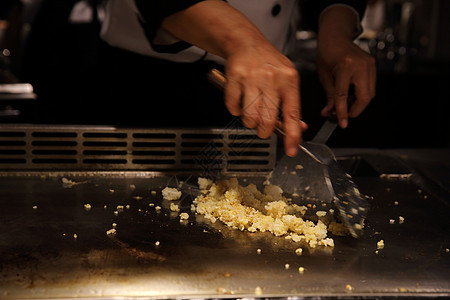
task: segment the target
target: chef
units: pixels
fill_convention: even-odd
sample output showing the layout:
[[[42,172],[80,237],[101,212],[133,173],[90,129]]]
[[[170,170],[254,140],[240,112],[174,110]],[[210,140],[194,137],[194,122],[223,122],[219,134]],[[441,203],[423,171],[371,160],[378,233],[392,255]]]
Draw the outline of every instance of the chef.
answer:
[[[167,61],[183,64],[210,61],[223,64],[227,80],[225,92],[225,106],[232,115],[241,116],[244,126],[256,129],[259,137],[266,138],[272,134],[280,109],[286,135],[285,152],[292,157],[296,155],[303,130],[307,127],[301,120],[300,104],[299,75],[293,64],[285,55],[292,36],[291,24],[300,3],[293,0],[175,0],[167,1],[129,0],[108,0],[105,18],[102,25],[101,36],[109,45],[158,60]],[[357,117],[374,97],[376,72],[374,59],[352,42],[361,31],[360,20],[365,8],[365,1],[359,0],[335,1],[318,1],[314,2],[313,16],[316,20],[318,34],[317,59],[318,74],[327,96],[327,103],[321,113],[326,116],[336,112],[339,124],[343,128],[348,126],[348,118]],[[349,85],[354,85],[356,101],[347,106]]]

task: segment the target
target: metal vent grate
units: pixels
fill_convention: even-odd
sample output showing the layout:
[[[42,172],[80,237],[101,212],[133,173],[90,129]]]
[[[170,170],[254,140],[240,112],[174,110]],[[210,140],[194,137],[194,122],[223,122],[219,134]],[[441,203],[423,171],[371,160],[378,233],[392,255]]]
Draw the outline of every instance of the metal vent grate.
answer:
[[[253,171],[257,170],[266,171],[274,168],[276,156],[276,135],[264,141],[257,137],[255,131],[241,128],[215,129],[147,129],[104,127],[99,127],[40,125],[8,125],[0,125],[0,170],[161,170],[173,169],[188,170],[200,170]]]

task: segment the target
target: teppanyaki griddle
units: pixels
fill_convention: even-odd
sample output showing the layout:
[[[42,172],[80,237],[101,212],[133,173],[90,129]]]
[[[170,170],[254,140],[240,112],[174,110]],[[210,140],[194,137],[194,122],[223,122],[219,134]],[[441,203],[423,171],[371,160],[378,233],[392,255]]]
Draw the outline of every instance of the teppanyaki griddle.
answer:
[[[145,297],[152,298],[232,298],[255,297],[276,298],[299,297],[450,297],[450,279],[449,198],[441,198],[416,182],[424,182],[413,169],[405,168],[386,173],[382,170],[396,160],[377,152],[367,155],[362,150],[347,157],[342,151],[338,158],[351,174],[363,193],[369,196],[372,207],[363,236],[357,240],[350,237],[334,236],[335,248],[311,248],[265,233],[252,233],[233,230],[217,222],[213,224],[189,210],[196,184],[196,172],[96,171],[33,171],[2,172],[0,180],[0,208],[2,215],[0,222],[0,294],[4,299]],[[170,211],[159,191],[167,185],[179,185],[181,180],[184,193],[179,206],[190,215],[188,221],[181,222],[178,214]],[[241,180],[260,182],[264,177],[243,174],[237,176]],[[113,228],[116,223],[116,235],[107,235],[107,231]],[[377,249],[377,242],[384,240],[384,249]],[[295,251],[300,246],[304,253],[299,256]],[[155,210],[155,206],[162,206],[160,213]]]

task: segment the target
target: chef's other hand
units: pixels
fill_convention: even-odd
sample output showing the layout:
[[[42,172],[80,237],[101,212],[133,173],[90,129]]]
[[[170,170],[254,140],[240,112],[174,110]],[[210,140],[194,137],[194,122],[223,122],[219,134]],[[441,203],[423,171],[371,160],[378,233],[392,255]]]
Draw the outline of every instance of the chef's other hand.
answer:
[[[351,9],[341,6],[335,6],[328,9],[322,14],[319,25],[318,45],[317,54],[317,63],[319,78],[324,88],[327,98],[327,104],[321,112],[322,116],[330,116],[335,110],[340,127],[347,128],[349,117],[353,118],[359,116],[375,96],[376,76],[375,59],[352,42],[357,22],[355,14]],[[355,91],[354,90],[355,101],[348,108],[348,93],[350,85],[354,85]]]

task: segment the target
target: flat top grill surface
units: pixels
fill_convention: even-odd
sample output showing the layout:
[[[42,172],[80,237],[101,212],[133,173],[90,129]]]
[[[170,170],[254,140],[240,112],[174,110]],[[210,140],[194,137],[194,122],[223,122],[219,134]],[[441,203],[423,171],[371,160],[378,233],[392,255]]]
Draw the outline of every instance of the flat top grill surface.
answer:
[[[95,172],[58,172],[2,173],[0,180],[0,294],[2,298],[70,298],[81,297],[218,298],[320,296],[340,297],[377,296],[450,297],[450,211],[448,199],[441,199],[415,182],[415,172],[405,171],[404,176],[380,177],[380,170],[372,167],[363,156],[342,158],[341,163],[349,169],[354,169],[353,177],[363,194],[373,197],[363,237],[359,239],[332,236],[335,241],[335,248],[311,248],[265,233],[252,233],[233,230],[217,222],[213,224],[190,211],[190,205],[196,191],[197,174],[193,172],[137,172],[133,173]],[[184,182],[180,209],[190,214],[188,221],[180,222],[179,215],[169,210],[168,203],[161,198],[161,188],[177,185]],[[237,175],[241,181],[260,183],[265,179],[252,173]],[[107,231],[113,228],[113,223],[117,224],[115,235],[106,235]],[[384,249],[377,249],[377,243],[384,239]],[[294,252],[300,246],[304,253],[300,256]],[[154,207],[159,205],[163,209],[158,213]],[[404,223],[399,223],[399,216],[404,217]],[[299,267],[303,267],[305,272],[299,273]],[[119,204],[124,209],[117,212]]]

